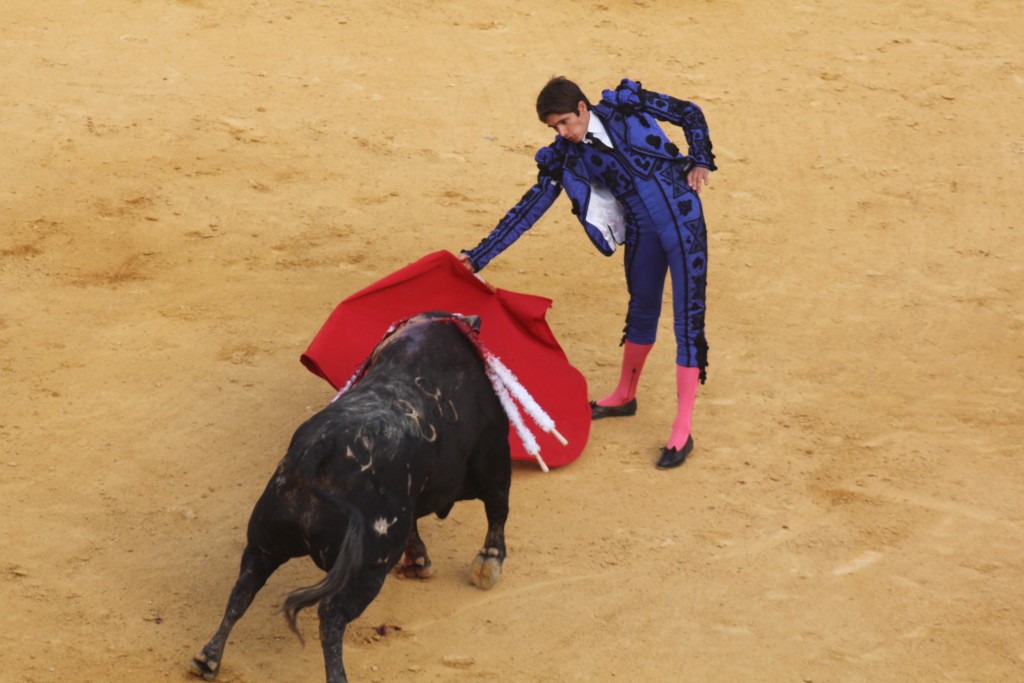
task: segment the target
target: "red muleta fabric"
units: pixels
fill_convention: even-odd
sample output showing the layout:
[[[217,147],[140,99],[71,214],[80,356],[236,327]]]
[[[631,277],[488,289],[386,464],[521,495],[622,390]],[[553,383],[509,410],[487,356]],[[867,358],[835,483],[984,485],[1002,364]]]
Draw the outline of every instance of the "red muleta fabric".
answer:
[[[338,305],[318,332],[301,358],[302,364],[337,389],[343,386],[360,366],[393,323],[423,312],[440,311],[481,317],[479,340],[512,371],[535,400],[553,419],[559,432],[568,440],[568,446],[562,446],[555,437],[542,431],[526,418],[535,435],[545,462],[552,468],[566,465],[579,457],[588,440],[591,420],[585,378],[569,362],[545,320],[545,313],[552,303],[551,299],[491,287],[469,272],[454,255],[438,250],[349,296]],[[535,462],[513,430],[509,433],[513,459]]]

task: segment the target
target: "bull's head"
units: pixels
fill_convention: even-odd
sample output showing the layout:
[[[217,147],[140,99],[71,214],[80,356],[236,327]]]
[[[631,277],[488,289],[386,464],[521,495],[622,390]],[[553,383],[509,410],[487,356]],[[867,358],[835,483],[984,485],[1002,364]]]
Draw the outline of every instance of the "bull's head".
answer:
[[[430,320],[447,319],[453,319],[461,321],[473,329],[474,332],[479,333],[481,322],[479,316],[473,315],[463,315],[437,311],[423,313],[410,319],[406,322],[410,322],[416,319]]]
[[[479,334],[481,322],[480,316],[456,314],[440,311],[432,311],[418,314],[394,323],[385,336],[377,345],[372,352],[369,360],[370,364],[375,363],[381,351],[388,345],[416,327],[425,324],[442,320],[450,320],[457,321],[469,327],[473,332]]]

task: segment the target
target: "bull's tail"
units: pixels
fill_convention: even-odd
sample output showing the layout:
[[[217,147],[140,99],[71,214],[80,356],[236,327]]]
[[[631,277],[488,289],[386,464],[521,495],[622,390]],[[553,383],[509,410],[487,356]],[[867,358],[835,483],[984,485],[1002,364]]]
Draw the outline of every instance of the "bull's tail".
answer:
[[[322,580],[311,586],[294,590],[287,595],[282,608],[290,629],[294,632],[301,642],[305,642],[297,627],[297,616],[300,611],[336,594],[346,586],[353,575],[361,566],[363,561],[364,533],[365,526],[363,514],[354,506],[337,500],[318,491],[336,505],[340,503],[346,508],[348,522],[345,534],[334,563]]]

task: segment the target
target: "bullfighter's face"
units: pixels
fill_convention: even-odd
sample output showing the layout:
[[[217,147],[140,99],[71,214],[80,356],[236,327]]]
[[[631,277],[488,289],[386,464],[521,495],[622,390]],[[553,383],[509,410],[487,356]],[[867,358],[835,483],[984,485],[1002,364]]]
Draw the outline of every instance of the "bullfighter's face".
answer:
[[[590,113],[585,102],[580,101],[576,111],[562,114],[550,114],[545,117],[544,122],[566,140],[575,143],[582,142],[589,126]]]

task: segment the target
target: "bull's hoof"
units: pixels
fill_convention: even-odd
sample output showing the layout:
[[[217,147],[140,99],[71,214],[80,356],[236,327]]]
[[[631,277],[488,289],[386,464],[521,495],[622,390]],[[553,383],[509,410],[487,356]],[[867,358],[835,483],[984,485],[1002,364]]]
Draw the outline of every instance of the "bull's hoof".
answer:
[[[471,582],[478,587],[485,590],[492,588],[497,582],[501,572],[502,564],[502,559],[499,555],[499,551],[495,548],[486,548],[481,550],[474,560],[471,569]]]
[[[219,662],[215,660],[210,661],[205,653],[201,653],[192,659],[190,671],[193,675],[201,677],[205,680],[209,681],[213,681],[216,677],[219,670]]]
[[[397,573],[406,578],[415,578],[424,579],[431,578],[434,574],[431,562],[427,559],[418,557],[415,561],[399,564],[396,568]]]

